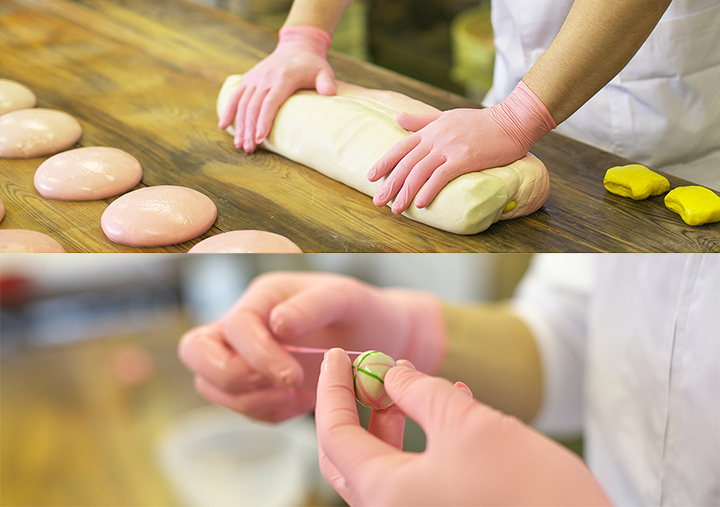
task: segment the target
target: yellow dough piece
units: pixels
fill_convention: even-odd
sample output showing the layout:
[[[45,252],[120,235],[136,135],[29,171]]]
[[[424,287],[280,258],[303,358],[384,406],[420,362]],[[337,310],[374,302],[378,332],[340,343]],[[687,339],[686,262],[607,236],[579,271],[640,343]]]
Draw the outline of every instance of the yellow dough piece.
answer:
[[[720,221],[720,196],[711,190],[700,186],[685,186],[676,188],[667,194],[664,199],[665,204],[668,209],[680,215],[684,222],[692,226],[696,226]]]
[[[631,165],[619,166],[608,169],[604,178],[604,186],[609,192],[636,200],[642,200],[652,196],[660,195],[668,191],[670,187],[669,181],[661,175],[640,164],[629,164]]]

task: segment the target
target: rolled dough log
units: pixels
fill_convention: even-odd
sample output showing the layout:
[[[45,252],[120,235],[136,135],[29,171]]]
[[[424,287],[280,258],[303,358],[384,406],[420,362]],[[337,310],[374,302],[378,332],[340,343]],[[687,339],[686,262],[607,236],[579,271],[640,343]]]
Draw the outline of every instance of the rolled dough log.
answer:
[[[142,177],[142,169],[138,159],[119,149],[108,147],[83,147],[54,155],[42,163],[38,168],[34,177],[34,184],[39,193],[45,197],[53,199],[81,201],[102,199],[124,193],[137,185]]]
[[[0,253],[66,253],[61,244],[51,237],[43,233],[35,231],[19,229],[0,229]]]
[[[196,190],[180,186],[164,185],[139,189],[119,197],[107,207],[101,218],[101,226],[106,236],[111,240],[118,243],[143,247],[172,245],[194,239],[209,230],[217,216],[217,208],[211,199]]]
[[[201,241],[191,248],[187,253],[303,253],[301,249],[289,239],[281,235],[265,231],[255,230],[238,230],[215,235]]]
[[[272,130],[262,147],[305,165],[370,196],[374,195],[383,181],[372,183],[367,178],[367,172],[393,145],[410,134],[397,124],[395,117],[399,112],[418,113],[437,112],[436,108],[395,92],[369,89],[337,81],[337,95],[329,97],[321,96],[313,91],[300,91],[295,94],[281,107]],[[530,214],[540,208],[547,198],[549,191],[549,176],[543,163],[529,154],[522,159],[507,166],[462,175],[449,183],[428,207],[420,209],[412,205],[402,214],[409,218],[446,231],[467,235],[485,231],[493,222]],[[216,105],[218,113],[223,109],[233,88],[242,80],[242,75],[232,75],[227,78],[220,91]]]
[[[22,84],[11,80],[4,79],[0,79],[0,115],[13,111],[21,109],[32,108],[36,105],[36,96],[29,88]]]
[[[82,127],[75,118],[65,112],[49,109],[34,108],[17,110],[0,116],[0,158],[30,158],[57,153],[68,148],[77,142],[82,134]]]

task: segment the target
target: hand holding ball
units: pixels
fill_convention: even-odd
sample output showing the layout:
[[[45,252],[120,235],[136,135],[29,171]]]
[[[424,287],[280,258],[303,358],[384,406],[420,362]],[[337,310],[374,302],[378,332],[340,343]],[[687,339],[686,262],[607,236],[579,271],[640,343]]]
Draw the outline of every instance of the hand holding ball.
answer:
[[[395,365],[395,361],[387,355],[378,351],[368,351],[358,355],[352,366],[356,398],[364,405],[369,408],[375,410],[380,410],[388,408],[393,402],[386,393],[384,386],[384,381],[385,375],[389,369]]]

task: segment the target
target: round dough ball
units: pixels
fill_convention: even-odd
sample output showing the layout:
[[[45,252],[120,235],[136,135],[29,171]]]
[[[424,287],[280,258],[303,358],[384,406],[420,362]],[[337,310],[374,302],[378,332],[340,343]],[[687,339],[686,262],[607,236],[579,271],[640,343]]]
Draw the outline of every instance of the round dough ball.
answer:
[[[2,221],[5,215],[5,207],[2,201],[0,201],[0,222]]]
[[[356,398],[361,403],[370,409],[377,410],[388,408],[393,402],[386,393],[384,386],[384,379],[387,372],[391,367],[395,366],[395,361],[387,355],[378,351],[367,351],[358,355],[352,365]]]
[[[30,158],[57,153],[68,148],[77,142],[82,134],[82,127],[76,119],[65,112],[50,109],[35,108],[17,110],[0,116],[0,158]]]
[[[47,198],[63,200],[83,201],[103,199],[129,191],[139,183],[142,177],[142,167],[135,157],[119,149],[107,147],[84,147],[60,153],[49,158],[40,165],[35,173],[34,184],[39,193]]]
[[[33,108],[36,104],[37,100],[35,95],[29,88],[22,84],[15,81],[4,79],[0,79],[0,115],[21,109]]]
[[[255,230],[238,230],[215,235],[201,241],[191,248],[188,253],[304,253],[297,245],[289,239],[281,235],[265,231]]]
[[[196,190],[179,186],[164,185],[144,188],[133,191],[120,197],[108,206],[101,218],[101,226],[106,236],[111,240],[118,243],[141,247],[164,246],[180,243],[193,239],[207,232],[213,224],[217,216],[217,208],[211,199]]]
[[[46,234],[35,231],[19,229],[0,229],[0,253],[65,253],[64,247],[54,239]]]

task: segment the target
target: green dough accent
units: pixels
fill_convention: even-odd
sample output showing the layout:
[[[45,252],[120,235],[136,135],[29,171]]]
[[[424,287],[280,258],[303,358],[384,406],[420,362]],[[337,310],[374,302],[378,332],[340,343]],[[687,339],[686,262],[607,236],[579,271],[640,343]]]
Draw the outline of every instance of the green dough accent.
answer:
[[[377,375],[363,368],[358,368],[357,372],[361,372],[377,380],[381,383],[384,384],[384,379],[383,379]]]

